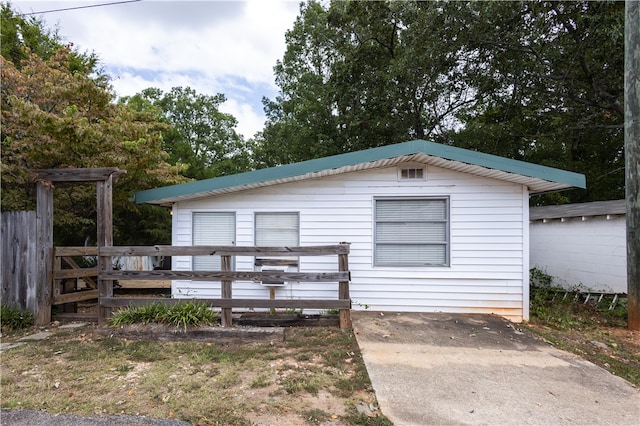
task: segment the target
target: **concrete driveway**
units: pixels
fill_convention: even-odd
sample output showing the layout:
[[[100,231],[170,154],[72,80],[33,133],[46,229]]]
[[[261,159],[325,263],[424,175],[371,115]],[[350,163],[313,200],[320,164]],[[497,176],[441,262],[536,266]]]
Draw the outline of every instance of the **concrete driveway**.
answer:
[[[467,424],[506,425],[640,425],[640,390],[624,380],[572,354],[556,349],[498,316],[413,313],[385,313],[354,311],[352,315],[354,330],[382,412],[397,426]]]

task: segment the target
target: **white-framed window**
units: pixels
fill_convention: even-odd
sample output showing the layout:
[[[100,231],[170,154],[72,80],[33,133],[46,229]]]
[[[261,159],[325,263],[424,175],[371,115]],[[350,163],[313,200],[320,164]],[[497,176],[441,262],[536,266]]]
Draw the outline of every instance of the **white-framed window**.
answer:
[[[425,197],[423,198],[375,198],[375,235],[374,266],[449,266],[450,243],[449,226],[449,197]]]
[[[199,245],[217,245],[226,246],[235,245],[236,225],[236,218],[234,212],[193,212],[192,217],[192,243],[194,246]],[[221,260],[220,256],[193,256],[193,271],[217,271],[221,269]]]
[[[255,246],[273,246],[277,247],[286,246],[299,246],[299,236],[300,232],[299,225],[299,214],[296,212],[255,212]]]
[[[292,247],[299,246],[299,214],[296,212],[255,212],[255,245],[259,247]],[[299,259],[296,257],[279,257],[275,258],[255,257],[255,266],[258,270],[287,271],[292,272],[298,270],[298,265]],[[283,286],[287,284],[283,281],[269,281],[261,283],[264,285],[271,286]]]

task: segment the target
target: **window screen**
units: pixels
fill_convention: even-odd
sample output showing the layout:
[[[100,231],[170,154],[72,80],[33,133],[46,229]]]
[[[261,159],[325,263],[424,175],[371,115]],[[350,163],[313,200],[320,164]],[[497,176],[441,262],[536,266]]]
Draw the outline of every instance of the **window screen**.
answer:
[[[424,199],[379,199],[375,201],[375,266],[422,266],[429,265],[438,266],[449,265],[449,217],[448,198],[426,198]]]
[[[297,212],[261,212],[255,214],[255,246],[299,246],[299,216]]]
[[[235,213],[231,212],[193,212],[193,245],[235,245]],[[221,263],[220,256],[193,256],[193,270],[198,271],[216,271],[221,269]]]

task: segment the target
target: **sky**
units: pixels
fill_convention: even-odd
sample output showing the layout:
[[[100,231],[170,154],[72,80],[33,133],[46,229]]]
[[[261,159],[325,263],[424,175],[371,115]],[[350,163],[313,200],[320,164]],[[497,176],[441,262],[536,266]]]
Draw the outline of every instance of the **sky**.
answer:
[[[107,4],[103,6],[36,14],[51,29],[57,28],[60,36],[82,52],[95,52],[100,59],[102,67],[112,79],[112,85],[118,97],[132,95],[150,87],[156,87],[166,91],[178,86],[188,86],[199,93],[211,95],[222,93],[228,99],[219,109],[233,115],[238,121],[237,131],[247,139],[263,129],[265,120],[262,102],[263,97],[274,98],[278,92],[273,71],[276,61],[282,59],[286,48],[285,32],[292,28],[299,11],[299,0],[202,0],[198,1],[144,0],[132,2],[125,0],[77,1],[37,1],[11,0],[12,9],[23,13],[40,12],[94,5]]]

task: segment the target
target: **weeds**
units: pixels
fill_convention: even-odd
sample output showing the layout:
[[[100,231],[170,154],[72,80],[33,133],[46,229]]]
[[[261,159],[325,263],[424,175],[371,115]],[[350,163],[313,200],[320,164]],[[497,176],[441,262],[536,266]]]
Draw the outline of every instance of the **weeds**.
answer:
[[[30,312],[26,312],[13,305],[5,305],[0,305],[0,328],[4,331],[12,331],[30,327],[34,322],[34,316]]]
[[[266,375],[264,374],[260,374],[251,382],[250,387],[253,389],[260,388],[264,388],[269,386],[272,384],[272,380]]]
[[[612,300],[603,300],[598,303],[592,303],[579,297],[581,293],[564,290],[553,286],[553,279],[538,271],[532,271],[532,285],[530,291],[530,310],[531,316],[528,328],[559,348],[572,352],[598,365],[636,385],[640,385],[640,344],[634,334],[627,330],[628,311],[626,301],[619,302],[610,310]]]
[[[602,325],[607,325],[615,327],[626,327],[627,313],[626,301],[619,301],[613,309],[609,309],[611,300],[605,298],[599,303],[584,303],[580,298],[579,286],[569,290],[553,285],[553,278],[536,268],[531,270],[530,307],[531,316],[542,322],[560,329],[570,330],[579,327],[596,327]]]
[[[302,413],[302,416],[308,424],[315,425],[323,424],[331,419],[331,415],[328,413],[320,409],[312,409]]]

